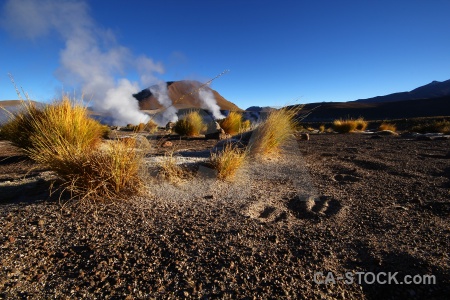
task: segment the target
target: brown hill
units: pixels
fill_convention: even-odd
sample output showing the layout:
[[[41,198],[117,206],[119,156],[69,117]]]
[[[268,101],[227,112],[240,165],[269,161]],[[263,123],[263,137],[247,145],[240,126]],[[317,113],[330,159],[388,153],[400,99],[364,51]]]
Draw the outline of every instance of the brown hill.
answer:
[[[181,81],[167,82],[168,92],[169,97],[173,102],[175,107],[179,109],[188,108],[201,108],[201,102],[198,95],[198,90],[202,85],[202,83],[197,81],[183,80]],[[142,110],[153,110],[161,108],[162,106],[151,92],[149,88],[147,88],[138,93],[133,95],[139,102],[140,108]],[[223,110],[242,111],[238,106],[222,97],[218,92],[206,86],[205,89],[210,89],[213,93],[218,106]]]
[[[0,100],[0,107],[5,107],[5,108],[9,107],[13,107],[20,106],[23,101],[23,100]],[[32,101],[30,101],[36,103],[38,102]],[[29,100],[24,100],[26,101],[28,101]]]

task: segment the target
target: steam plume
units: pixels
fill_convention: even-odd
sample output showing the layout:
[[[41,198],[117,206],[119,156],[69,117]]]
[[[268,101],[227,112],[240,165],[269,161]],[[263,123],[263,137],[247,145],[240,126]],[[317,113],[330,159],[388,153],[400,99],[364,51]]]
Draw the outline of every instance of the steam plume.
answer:
[[[220,107],[217,104],[216,100],[212,91],[208,88],[202,88],[198,91],[199,95],[199,98],[201,102],[201,108],[205,109],[212,113],[215,119],[221,119],[226,117],[222,115],[220,111]]]
[[[161,126],[165,126],[169,122],[176,122],[178,119],[177,112],[178,110],[172,105],[172,101],[168,95],[167,84],[164,82],[159,82],[158,84],[153,86],[149,88],[151,93],[155,96],[158,102],[164,107],[162,113],[155,115],[154,120],[157,124]]]
[[[41,37],[54,30],[65,40],[65,47],[60,53],[60,66],[55,73],[56,77],[66,86],[71,86],[81,89],[84,95],[91,100],[94,110],[102,112],[111,116],[117,125],[123,125],[127,123],[145,122],[149,120],[149,116],[139,111],[138,102],[132,95],[140,90],[139,84],[120,77],[131,67],[135,69],[140,76],[141,84],[148,85],[155,81],[154,73],[160,73],[164,71],[162,65],[145,56],[135,57],[129,49],[118,44],[110,31],[98,28],[94,21],[90,16],[88,6],[86,2],[67,0],[8,0],[4,6],[3,27],[15,34],[25,38],[34,39]]]

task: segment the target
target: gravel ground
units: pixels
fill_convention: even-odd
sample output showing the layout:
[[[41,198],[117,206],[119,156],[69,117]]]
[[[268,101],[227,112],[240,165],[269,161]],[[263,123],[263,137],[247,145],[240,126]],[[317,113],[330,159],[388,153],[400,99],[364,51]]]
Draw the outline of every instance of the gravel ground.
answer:
[[[49,197],[47,190],[53,174],[41,169],[30,170],[34,165],[6,142],[0,141],[0,194],[2,198],[0,206],[0,299],[85,298],[100,299],[198,298],[375,299],[445,299],[450,293],[449,257],[450,215],[450,140],[418,140],[399,137],[384,136],[377,139],[368,135],[356,134],[342,135],[312,135],[310,141],[292,141],[279,158],[249,163],[232,183],[216,181],[211,170],[201,166],[195,178],[175,186],[168,183],[150,182],[148,195],[109,205],[95,205],[60,200]],[[400,284],[406,275],[433,275],[436,284]],[[204,144],[196,139],[194,150],[210,147],[211,141]],[[353,283],[349,284],[349,278],[337,279],[345,274],[353,276]],[[381,272],[396,274],[388,285],[389,278]],[[379,282],[372,282],[374,274],[379,274]],[[190,142],[182,141],[185,149]]]

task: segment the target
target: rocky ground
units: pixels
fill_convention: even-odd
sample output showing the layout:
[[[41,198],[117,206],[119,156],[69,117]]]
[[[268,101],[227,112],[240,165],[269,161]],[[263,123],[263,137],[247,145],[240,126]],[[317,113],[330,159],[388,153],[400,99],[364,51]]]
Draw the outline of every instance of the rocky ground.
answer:
[[[250,162],[232,183],[215,181],[213,171],[201,166],[195,177],[177,185],[155,181],[149,182],[149,195],[114,204],[92,205],[50,197],[47,191],[53,176],[50,172],[37,168],[5,140],[0,142],[0,299],[30,298],[34,299],[57,298],[145,299],[152,298],[237,298],[260,299],[264,298],[347,299],[444,299],[450,294],[449,255],[450,219],[450,139],[419,140],[415,138],[388,136],[322,134],[312,135],[310,141],[292,141],[277,159]],[[173,147],[193,155],[213,146],[213,141],[172,139]],[[405,275],[434,275],[436,284],[402,284]],[[380,283],[373,282],[373,275],[382,272],[396,274],[393,279],[379,274]],[[152,140],[157,146],[151,151],[160,155],[168,149]],[[353,283],[349,284],[349,278],[337,279],[347,273],[353,276]]]

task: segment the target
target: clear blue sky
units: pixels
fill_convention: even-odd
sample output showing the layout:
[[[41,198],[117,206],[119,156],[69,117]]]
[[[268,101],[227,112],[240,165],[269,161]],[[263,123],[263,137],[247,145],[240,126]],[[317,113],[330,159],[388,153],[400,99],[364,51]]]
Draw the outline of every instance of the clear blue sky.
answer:
[[[120,1],[103,0],[87,1],[66,16],[63,10],[75,1],[36,0],[47,10],[58,9],[57,13],[44,10],[39,14],[47,16],[42,20],[28,10],[30,0],[1,0],[0,4],[2,24],[0,31],[1,54],[0,69],[0,100],[18,98],[8,78],[8,72],[37,101],[49,101],[62,89],[72,91],[71,81],[61,68],[67,42],[79,28],[94,32],[91,37],[102,39],[99,47],[104,51],[126,47],[130,61],[143,56],[152,60],[155,78],[168,81],[186,79],[205,81],[228,69],[228,73],[213,82],[212,87],[229,100],[244,108],[252,105],[267,106],[278,106],[286,104],[328,101],[348,101],[412,89],[435,80],[442,81],[450,78],[450,0],[408,0],[296,1],[232,0],[222,1],[184,0],[146,1],[142,0]],[[140,81],[134,63],[110,70],[115,78],[123,77],[135,82],[140,88],[145,88],[145,82]],[[67,60],[77,65],[76,57]],[[25,13],[17,15],[22,6]],[[87,19],[89,26],[83,27]]]

